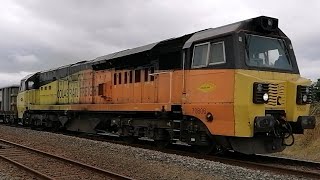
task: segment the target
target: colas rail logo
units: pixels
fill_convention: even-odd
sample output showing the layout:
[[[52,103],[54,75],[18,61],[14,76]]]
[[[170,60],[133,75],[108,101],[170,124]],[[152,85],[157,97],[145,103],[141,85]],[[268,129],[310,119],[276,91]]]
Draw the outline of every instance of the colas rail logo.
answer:
[[[198,89],[199,90],[206,93],[209,92],[213,91],[216,87],[213,83],[205,83],[201,85]]]

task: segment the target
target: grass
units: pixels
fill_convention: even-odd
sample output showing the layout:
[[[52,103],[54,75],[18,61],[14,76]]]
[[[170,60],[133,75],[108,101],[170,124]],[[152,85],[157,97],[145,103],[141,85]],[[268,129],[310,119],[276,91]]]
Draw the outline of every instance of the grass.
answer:
[[[295,135],[295,143],[292,147],[287,147],[283,152],[278,155],[281,155],[296,158],[310,160],[316,161],[320,161],[320,103],[316,103],[318,104],[313,104],[310,111],[312,115],[316,116],[317,122],[316,128],[311,130],[305,130],[304,134],[302,135]]]

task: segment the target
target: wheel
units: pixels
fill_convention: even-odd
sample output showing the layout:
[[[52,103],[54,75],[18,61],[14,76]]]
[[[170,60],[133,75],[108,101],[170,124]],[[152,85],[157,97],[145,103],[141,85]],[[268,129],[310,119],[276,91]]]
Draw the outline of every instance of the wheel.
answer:
[[[30,126],[31,125],[30,120],[30,114],[27,112],[26,111],[23,115],[22,119],[21,120],[22,126]]]
[[[161,148],[159,149],[163,149],[167,147],[170,143],[170,135],[168,131],[164,129],[163,129],[160,128],[155,130],[155,143],[156,147]]]
[[[128,144],[133,144],[137,142],[138,138],[133,136],[126,136],[122,138],[124,139],[123,140]]]
[[[52,121],[52,127],[50,129],[51,132],[58,132],[60,129],[62,125],[61,125],[60,121]]]
[[[204,155],[205,155],[215,152],[216,148],[216,145],[214,144],[210,144],[212,145],[203,146],[205,145],[193,145],[193,149],[198,153]]]
[[[204,142],[206,143],[202,145],[193,145],[193,148],[197,153],[205,155],[212,153],[215,153],[217,150],[217,145],[212,138],[211,138],[206,134],[202,134],[201,138],[203,143]]]
[[[162,149],[166,149],[164,148],[168,147],[169,143],[170,145],[170,140],[155,140],[155,144],[157,148]]]

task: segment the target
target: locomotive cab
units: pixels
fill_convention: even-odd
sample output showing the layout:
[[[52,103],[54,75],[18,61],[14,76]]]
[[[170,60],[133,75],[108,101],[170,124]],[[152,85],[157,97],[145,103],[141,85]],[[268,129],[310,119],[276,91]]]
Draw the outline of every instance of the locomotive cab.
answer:
[[[247,116],[251,119],[250,123],[253,129],[247,129],[248,132],[251,131],[253,137],[252,148],[244,147],[246,143],[245,140],[241,143],[231,140],[231,144],[234,146],[234,150],[250,153],[258,153],[282,151],[286,146],[290,146],[294,144],[294,139],[293,134],[302,134],[305,129],[311,129],[315,128],[315,117],[309,115],[309,108],[311,101],[311,95],[310,80],[300,77],[299,72],[292,45],[290,40],[275,26],[272,30],[266,30],[255,32],[243,32],[239,34],[239,39],[243,38],[244,42],[240,44],[240,48],[244,48],[242,58],[245,62],[246,70],[237,70],[236,77],[247,79],[246,82],[240,83],[235,82],[237,86],[247,89],[251,86],[251,96],[252,102],[248,103],[248,109],[253,111],[250,114],[249,110]],[[244,109],[235,105],[239,112]],[[236,117],[241,122],[246,118]],[[236,94],[245,94],[242,90]],[[242,129],[240,134],[245,133]],[[266,16],[260,18],[268,19]],[[275,21],[270,18],[271,23]],[[256,115],[252,115],[255,111]]]
[[[205,113],[201,116],[199,112],[189,112],[205,123],[212,135],[228,135],[227,140],[230,144],[224,142],[226,147],[230,146],[233,150],[248,154],[277,152],[282,150],[287,146],[291,146],[294,142],[293,134],[302,134],[305,129],[315,129],[315,117],[309,115],[309,108],[311,101],[311,95],[310,80],[300,77],[299,71],[290,39],[278,28],[278,19],[262,16],[250,20],[200,32],[189,39],[184,46],[187,55],[190,48],[190,76],[194,76],[192,72],[198,71],[197,78],[191,82],[197,81],[202,83],[187,84],[187,91],[197,86],[208,89],[200,94],[192,93],[194,97],[194,108],[203,109]],[[209,121],[205,116],[209,114],[214,118]]]
[[[34,105],[39,103],[39,93],[38,88],[39,90],[39,84],[38,73],[34,73],[36,74],[31,74],[22,79],[20,83],[19,93],[17,99],[17,103],[18,117],[21,121],[23,118],[24,115],[25,117],[26,113],[25,112],[29,110],[31,105]]]

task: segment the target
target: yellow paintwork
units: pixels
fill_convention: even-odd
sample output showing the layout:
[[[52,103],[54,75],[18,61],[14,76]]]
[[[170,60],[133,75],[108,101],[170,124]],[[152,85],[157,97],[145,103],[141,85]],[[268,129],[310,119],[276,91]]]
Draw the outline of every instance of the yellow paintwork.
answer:
[[[17,108],[18,110],[18,118],[22,118],[24,113],[27,109],[30,110],[69,110],[71,106],[57,106],[57,104],[75,104],[79,103],[80,95],[80,84],[78,78],[79,78],[78,73],[67,77],[44,85],[39,88],[39,90],[27,90],[19,93],[18,96]]]
[[[287,117],[287,121],[296,121],[299,116],[304,115],[308,115],[309,111],[309,105],[296,105],[296,85],[310,85],[311,81],[307,79],[302,78],[297,74],[282,73],[274,72],[261,71],[247,70],[236,70],[235,75],[234,107],[235,119],[235,136],[246,137],[253,137],[254,118],[257,116],[265,116],[265,110],[271,110],[278,109],[285,110]],[[252,102],[253,86],[253,82],[261,82],[282,84],[284,86],[285,98],[285,106],[273,107],[268,105],[262,104],[255,104]]]
[[[22,92],[19,93],[17,98],[17,102],[18,118],[22,118],[25,111],[31,107],[32,105],[39,104],[40,102],[39,90],[32,89],[34,90],[30,90]]]
[[[28,101],[29,99],[28,103],[28,107],[31,105],[39,104],[40,102],[40,98],[39,93],[41,92],[37,89],[32,89],[34,90],[29,90],[27,94],[28,94]]]
[[[57,83],[58,85],[57,81],[55,81],[48,84],[44,85],[40,87],[40,104],[43,105],[56,104],[57,102]]]
[[[79,81],[67,77],[67,78],[55,81],[40,87],[40,104],[43,105],[68,104],[72,104],[79,103],[80,95],[80,90]]]
[[[80,99],[80,88],[79,81],[69,81],[69,104],[78,104]]]
[[[18,118],[22,118],[24,113],[26,110],[27,105],[26,101],[27,97],[27,91],[23,91],[25,92],[20,92],[17,97],[17,106],[18,114]]]
[[[58,97],[57,95],[58,100],[58,104],[75,104],[79,103],[80,97],[80,88],[79,77],[79,73],[77,73],[66,78],[56,81],[58,85]]]
[[[198,89],[201,91],[207,93],[205,92],[210,92],[214,90],[216,87],[213,83],[205,83],[201,85]]]
[[[52,111],[58,110],[56,111],[61,110],[66,111],[71,110],[71,105],[34,105],[30,106],[30,109],[35,110],[54,110]]]
[[[69,100],[69,92],[68,94],[69,85],[68,87],[69,82],[66,78],[66,80],[62,79],[63,80],[58,80],[58,104],[68,104]]]

